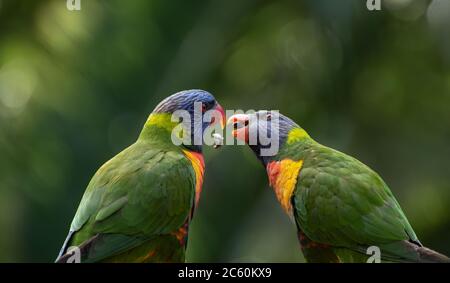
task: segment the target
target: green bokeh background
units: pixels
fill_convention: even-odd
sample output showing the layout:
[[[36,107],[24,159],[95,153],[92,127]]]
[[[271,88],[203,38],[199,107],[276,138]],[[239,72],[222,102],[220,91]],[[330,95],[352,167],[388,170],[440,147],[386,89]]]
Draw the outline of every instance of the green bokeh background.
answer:
[[[135,140],[148,115],[161,99],[179,90],[201,88],[212,92],[226,109],[276,109],[293,118],[320,142],[353,155],[380,173],[395,194],[422,242],[431,248],[450,255],[450,0],[382,0],[382,11],[367,11],[365,0],[205,1],[110,1],[81,0],[82,11],[67,11],[65,0],[41,1],[0,0],[0,262],[53,262],[63,241],[86,185],[99,166]],[[232,262],[241,261],[264,262],[302,262],[294,226],[284,214],[268,185],[264,170],[245,146],[228,146],[219,150],[205,149],[207,168],[202,199],[191,228],[187,260],[194,262]]]

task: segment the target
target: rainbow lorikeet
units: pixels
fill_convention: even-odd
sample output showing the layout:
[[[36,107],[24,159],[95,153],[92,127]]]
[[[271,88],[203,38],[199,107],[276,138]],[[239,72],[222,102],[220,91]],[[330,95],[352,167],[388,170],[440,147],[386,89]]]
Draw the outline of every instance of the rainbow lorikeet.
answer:
[[[218,121],[205,122],[202,118],[181,123],[173,122],[172,115],[175,111],[184,110],[193,117],[195,113],[202,115],[208,110],[217,110],[220,115],[221,126],[224,126],[224,110],[211,94],[202,90],[189,90],[173,94],[158,104],[147,120],[136,142],[105,163],[95,174],[88,185],[71,225],[70,230],[56,262],[67,262],[76,252],[68,251],[68,247],[77,247],[81,258],[81,262],[184,262],[189,224],[199,200],[202,187],[204,164],[201,145],[183,143],[178,145],[172,141],[172,134],[175,127],[182,125],[194,140],[194,134],[202,134],[205,129]],[[195,111],[196,105],[201,105],[199,113]]]
[[[425,247],[421,244],[399,205],[388,187],[378,174],[356,159],[345,154],[320,144],[311,138],[307,132],[289,118],[275,112],[260,111],[253,114],[239,114],[229,117],[228,124],[233,126],[232,135],[246,142],[267,170],[270,185],[274,190],[277,198],[288,215],[293,218],[298,229],[298,237],[304,257],[309,262],[366,262],[373,254],[373,245],[379,252],[379,261],[392,262],[448,262],[449,258]],[[272,141],[277,141],[279,145],[278,153],[270,155],[267,142],[263,144],[258,136],[252,143],[250,137],[268,133]]]

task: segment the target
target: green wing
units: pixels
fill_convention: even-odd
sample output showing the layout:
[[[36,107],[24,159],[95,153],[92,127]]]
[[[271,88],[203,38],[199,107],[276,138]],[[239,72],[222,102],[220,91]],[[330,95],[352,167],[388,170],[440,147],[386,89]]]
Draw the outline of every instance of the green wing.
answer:
[[[175,232],[183,226],[189,218],[195,194],[195,174],[191,165],[182,152],[156,144],[138,142],[125,150],[103,165],[93,177],[84,195],[71,225],[69,236],[60,254],[64,254],[68,246],[78,246],[87,247],[83,254],[83,261],[99,261],[136,247],[152,239]]]
[[[378,175],[368,167],[357,160],[342,153],[320,145],[314,145],[303,151],[302,157],[304,161],[293,198],[296,222],[304,233],[313,241],[331,245],[335,247],[343,247],[365,253],[367,246],[376,245],[383,249],[382,256],[399,258],[412,256],[406,251],[402,254],[402,248],[395,244],[405,240],[420,243],[401,209],[388,187]]]

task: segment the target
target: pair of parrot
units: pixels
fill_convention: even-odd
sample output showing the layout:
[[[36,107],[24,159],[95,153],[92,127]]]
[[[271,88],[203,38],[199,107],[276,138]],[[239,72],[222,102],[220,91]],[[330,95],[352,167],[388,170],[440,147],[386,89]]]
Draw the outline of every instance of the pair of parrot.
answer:
[[[211,93],[201,90],[187,90],[171,95],[158,104],[147,120],[136,142],[101,166],[88,184],[56,262],[73,262],[74,246],[80,262],[184,262],[189,226],[200,197],[205,167],[201,145],[176,144],[172,142],[172,132],[177,125],[172,119],[172,114],[180,109],[194,115],[194,104],[201,103],[203,112],[216,109],[221,115],[220,121],[205,122],[201,119],[195,119],[186,127],[199,128],[203,131],[214,123],[220,122],[223,129],[226,119],[223,109]],[[397,202],[388,187],[376,173],[356,159],[315,142],[302,128],[288,118],[280,114],[277,135],[280,147],[278,153],[272,156],[264,156],[260,151],[266,146],[258,143],[249,145],[267,171],[270,185],[283,208],[296,224],[301,248],[307,262],[365,262],[369,256],[366,252],[369,246],[379,246],[381,261],[402,262],[449,262],[447,257],[422,246]],[[247,142],[250,133],[259,131],[259,123],[249,123],[254,120],[267,122],[272,120],[272,113],[260,111],[253,114],[232,115],[226,123],[233,127],[232,135]],[[186,131],[194,136],[195,131]]]

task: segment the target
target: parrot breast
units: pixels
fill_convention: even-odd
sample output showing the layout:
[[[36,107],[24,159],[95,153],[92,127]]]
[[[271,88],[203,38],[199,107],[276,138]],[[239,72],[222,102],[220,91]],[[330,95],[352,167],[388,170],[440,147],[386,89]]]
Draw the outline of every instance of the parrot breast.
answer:
[[[288,215],[292,216],[292,209],[291,198],[293,193],[296,186],[298,176],[303,164],[303,160],[296,161],[289,159],[285,159],[280,161],[273,161],[268,164],[266,168],[269,179],[269,185],[273,188],[277,198],[280,203],[282,207]]]
[[[195,188],[195,205],[197,208],[202,188],[204,172],[205,165],[203,155],[200,153],[190,151],[186,150],[183,150],[183,151],[185,155],[190,161],[193,167],[195,174],[196,179]]]

